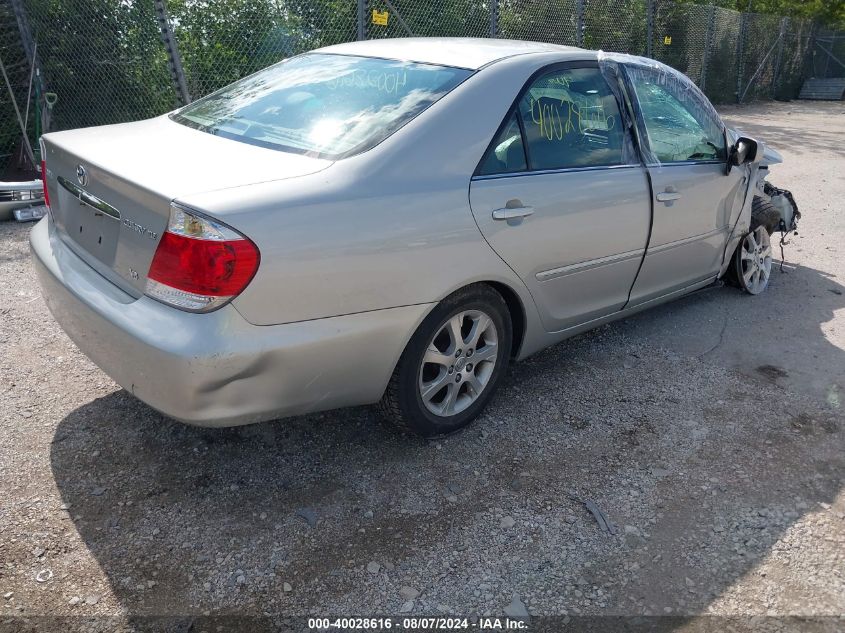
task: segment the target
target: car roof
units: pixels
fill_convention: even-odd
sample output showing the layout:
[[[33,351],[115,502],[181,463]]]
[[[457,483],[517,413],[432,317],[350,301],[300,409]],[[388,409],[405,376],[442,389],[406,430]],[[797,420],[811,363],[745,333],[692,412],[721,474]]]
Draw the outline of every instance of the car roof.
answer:
[[[396,38],[356,41],[317,49],[313,52],[375,57],[464,68],[474,70],[496,61],[517,55],[554,52],[567,53],[581,53],[573,56],[583,59],[596,59],[596,52],[569,46],[530,41],[482,38],[448,38],[444,37],[418,38]]]

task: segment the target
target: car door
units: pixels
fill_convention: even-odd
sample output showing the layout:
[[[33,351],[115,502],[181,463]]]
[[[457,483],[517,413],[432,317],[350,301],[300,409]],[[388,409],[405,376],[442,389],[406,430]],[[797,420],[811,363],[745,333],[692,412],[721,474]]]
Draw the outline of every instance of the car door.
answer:
[[[544,69],[527,82],[483,157],[470,186],[470,203],[477,225],[494,250],[522,278],[534,298],[547,331],[559,331],[616,311],[625,305],[644,253],[650,224],[649,189],[646,172],[632,150],[631,139],[621,117],[618,104],[596,63],[563,63]]]
[[[686,77],[669,69],[629,64],[625,70],[634,96],[641,142],[652,184],[654,214],[651,235],[643,265],[631,293],[630,306],[635,305],[716,277],[719,271],[723,254],[733,223],[743,203],[747,180],[745,170],[725,171],[727,147],[724,125],[708,100]]]

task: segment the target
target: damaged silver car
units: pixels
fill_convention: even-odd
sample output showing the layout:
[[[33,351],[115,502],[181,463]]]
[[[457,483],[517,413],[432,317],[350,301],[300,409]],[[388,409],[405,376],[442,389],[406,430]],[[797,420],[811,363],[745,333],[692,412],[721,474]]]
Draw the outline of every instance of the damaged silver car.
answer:
[[[128,391],[165,414],[189,423],[210,426],[241,424],[344,406],[378,403],[388,419],[423,437],[449,434],[477,417],[505,378],[507,364],[588,329],[680,297],[725,277],[753,296],[766,288],[772,267],[771,232],[792,230],[799,215],[790,194],[765,183],[767,168],[781,159],[762,143],[727,128],[704,95],[683,75],[652,60],[539,43],[484,39],[390,39],[341,44],[291,58],[171,113],[148,121],[48,134],[41,143],[50,213],[32,232],[31,245],[45,298],[56,320],[87,355]]]

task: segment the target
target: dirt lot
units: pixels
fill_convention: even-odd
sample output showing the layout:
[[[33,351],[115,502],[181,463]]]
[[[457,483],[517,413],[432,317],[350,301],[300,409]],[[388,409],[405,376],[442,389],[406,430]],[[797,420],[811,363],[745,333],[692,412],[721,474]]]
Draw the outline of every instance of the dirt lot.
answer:
[[[815,623],[834,631],[845,625],[845,413],[845,103],[790,103],[727,109],[728,120],[781,150],[787,162],[773,170],[773,183],[792,189],[804,215],[799,236],[787,247],[784,274],[775,271],[769,291],[754,299],[729,288],[715,288],[571,340],[513,367],[505,386],[479,422],[455,437],[428,443],[398,435],[366,407],[229,430],[202,430],[167,420],[123,391],[84,357],[53,322],[37,290],[26,241],[29,226],[0,223],[0,625],[22,628],[24,620],[3,617],[73,615],[62,627],[100,629],[135,625],[145,616],[173,616],[168,630],[197,630],[202,614],[268,616],[249,625],[282,624],[289,615],[519,615],[627,615],[834,616]],[[590,500],[609,518],[616,534],[603,531],[583,502]],[[765,618],[748,621],[752,627],[777,624],[806,630],[809,624]],[[243,622],[219,625],[216,630],[244,630]]]

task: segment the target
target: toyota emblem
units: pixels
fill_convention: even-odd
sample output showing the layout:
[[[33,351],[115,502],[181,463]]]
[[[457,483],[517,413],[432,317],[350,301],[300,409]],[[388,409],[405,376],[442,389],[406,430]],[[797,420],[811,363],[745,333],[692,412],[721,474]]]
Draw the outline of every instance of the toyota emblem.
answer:
[[[76,168],[76,173],[77,179],[80,185],[86,186],[88,182],[88,176],[86,171],[82,164],[78,164]]]

